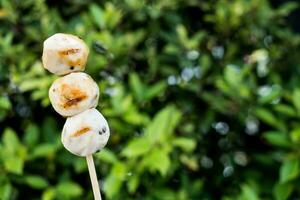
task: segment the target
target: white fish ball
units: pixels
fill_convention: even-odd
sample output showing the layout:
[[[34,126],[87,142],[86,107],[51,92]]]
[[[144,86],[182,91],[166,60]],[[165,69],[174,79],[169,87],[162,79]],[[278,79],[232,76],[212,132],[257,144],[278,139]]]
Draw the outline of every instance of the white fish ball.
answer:
[[[93,108],[97,106],[99,97],[99,90],[98,86],[95,82],[90,76],[85,73],[81,72],[75,72],[59,78],[53,82],[49,90],[49,98],[52,105],[56,112],[63,116],[72,116],[80,113],[90,108]]]
[[[78,37],[70,34],[58,33],[50,37],[44,41],[43,50],[42,60],[44,68],[53,73],[57,75],[64,75],[72,72],[79,71],[84,71],[86,63],[89,52],[87,45]]]
[[[94,109],[89,109],[77,115],[67,118],[67,119],[63,128],[62,135],[61,139],[64,147],[73,154],[80,156],[85,156],[90,155],[100,150],[107,144],[110,134],[109,126],[106,120],[99,111],[93,108]]]

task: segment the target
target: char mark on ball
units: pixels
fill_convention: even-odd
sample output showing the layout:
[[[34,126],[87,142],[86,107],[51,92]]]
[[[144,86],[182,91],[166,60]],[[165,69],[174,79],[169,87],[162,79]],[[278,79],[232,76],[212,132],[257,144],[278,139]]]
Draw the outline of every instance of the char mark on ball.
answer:
[[[74,49],[69,49],[61,51],[59,51],[59,54],[62,56],[70,55],[71,54],[75,54],[79,52],[80,50],[81,49],[77,49],[73,48]]]
[[[74,133],[73,135],[72,133],[72,137],[77,137],[82,135],[86,133],[92,129],[89,127],[84,127]]]

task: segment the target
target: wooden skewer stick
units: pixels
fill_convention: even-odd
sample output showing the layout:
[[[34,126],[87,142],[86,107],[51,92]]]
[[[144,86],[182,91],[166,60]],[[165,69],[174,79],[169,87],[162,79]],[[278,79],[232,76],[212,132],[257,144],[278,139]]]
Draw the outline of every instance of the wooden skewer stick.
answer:
[[[94,199],[97,200],[101,200],[100,186],[99,185],[96,172],[94,163],[93,159],[93,155],[90,155],[86,156],[87,163],[90,177],[92,185],[92,187],[94,195]]]

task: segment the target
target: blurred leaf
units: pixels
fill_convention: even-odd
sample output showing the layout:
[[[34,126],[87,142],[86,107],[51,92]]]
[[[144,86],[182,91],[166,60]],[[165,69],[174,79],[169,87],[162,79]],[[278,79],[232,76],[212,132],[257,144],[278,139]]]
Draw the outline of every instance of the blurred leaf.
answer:
[[[289,198],[292,193],[293,189],[294,189],[293,185],[288,183],[284,184],[278,184],[280,183],[276,184],[274,188],[274,193],[273,191],[276,200],[285,200]]]
[[[58,194],[58,196],[66,197],[71,198],[72,196],[72,198],[81,196],[83,192],[83,189],[77,183],[71,182],[60,182],[56,187],[56,191]]]
[[[182,25],[178,25],[176,28],[176,31],[182,44],[188,43],[187,42],[187,38],[188,36],[186,28]]]
[[[152,194],[150,195],[155,197],[150,198],[152,197],[149,198],[151,199],[167,199],[165,200],[169,199],[167,200],[171,199],[169,200],[173,199],[177,199],[176,197],[176,193],[170,189],[168,188],[158,188],[155,192],[154,190]]]
[[[296,108],[299,114],[300,110],[300,89],[295,89],[297,90],[294,90],[293,94],[292,98],[293,96],[293,103]]]
[[[229,65],[225,67],[224,77],[228,84],[235,87],[238,87],[241,82],[241,75],[240,71],[241,71],[237,66],[233,65]]]
[[[137,189],[140,183],[140,178],[137,174],[133,174],[128,180],[127,182],[128,190],[130,193],[134,193]]]
[[[191,170],[196,171],[199,169],[199,166],[197,158],[194,156],[188,156],[183,154],[183,155],[180,156],[180,161]]]
[[[8,110],[11,109],[11,104],[8,98],[3,96],[0,96],[0,109]]]
[[[265,132],[263,135],[264,138],[271,144],[275,146],[282,147],[290,148],[292,147],[292,143],[288,140],[287,136],[283,133],[274,131],[268,131],[270,132]]]
[[[6,158],[5,158],[4,162],[4,166],[6,171],[9,172],[20,175],[23,173],[24,161],[24,160],[18,157],[11,156]]]
[[[300,127],[296,127],[298,128],[293,129],[290,134],[291,138],[293,142],[300,142]]]
[[[93,4],[90,6],[90,10],[93,21],[98,27],[98,28],[102,29],[104,26],[103,11],[100,7],[95,4]]]
[[[131,73],[129,77],[129,82],[130,86],[132,89],[136,98],[138,101],[142,101],[144,98],[144,91],[145,93],[144,89],[143,84],[140,79],[138,75],[135,73]]]
[[[122,16],[121,13],[121,11],[111,3],[109,2],[108,1],[105,5],[105,11],[104,15],[107,29],[108,28],[114,28],[119,22]]]
[[[86,159],[83,159],[80,157],[76,159],[73,163],[74,169],[76,173],[80,173],[88,171],[87,170],[87,164],[85,160]]]
[[[150,169],[150,171],[159,171],[162,176],[166,176],[168,170],[171,164],[171,160],[170,159],[167,151],[163,149],[154,149],[143,159],[142,163],[143,162],[142,166],[144,166]]]
[[[39,138],[39,131],[38,127],[34,124],[31,124],[27,126],[25,130],[24,141],[24,142],[28,148],[29,147],[32,148],[36,146],[38,142]]]
[[[270,90],[271,90],[270,92],[259,97],[258,101],[260,101],[258,102],[262,104],[269,103],[270,103],[275,100],[281,97],[282,90],[280,86],[278,85],[273,85]]]
[[[30,156],[31,156],[31,159],[53,155],[56,151],[57,150],[57,146],[54,144],[48,143],[44,143],[46,144],[41,144],[37,146],[33,150]]]
[[[8,183],[4,184],[3,183],[0,187],[0,195],[2,200],[10,200],[12,195],[12,186]]]
[[[115,154],[111,151],[106,149],[103,149],[100,151],[101,152],[95,155],[102,161],[109,163],[114,163],[118,161],[118,160]]]
[[[278,121],[274,115],[273,113],[268,110],[264,108],[257,108],[255,111],[256,116],[264,122],[272,126],[273,126],[277,127],[278,125]]]
[[[173,106],[168,106],[163,109],[157,114],[155,116],[151,123],[148,125],[145,131],[145,137],[147,137],[152,143],[154,142],[158,142],[163,140],[174,131],[175,128],[179,122],[181,115],[180,111],[178,110]]]
[[[179,147],[183,150],[189,152],[193,151],[195,149],[196,145],[196,141],[194,139],[181,137],[178,137],[174,139],[173,142],[174,145]]]
[[[254,188],[249,185],[245,184],[243,184],[241,190],[242,188],[242,196],[241,200],[258,200],[260,199],[257,193]]]
[[[6,129],[5,129],[3,134],[2,136],[2,140],[5,147],[5,148],[10,155],[15,153],[16,152],[20,145],[19,139],[18,138],[16,134],[12,129],[8,128]]]
[[[274,110],[278,112],[287,116],[293,117],[296,116],[296,112],[293,107],[283,104],[279,104],[274,106]]]
[[[47,187],[48,186],[48,182],[43,177],[35,175],[29,175],[25,177],[25,182],[31,187],[35,189],[43,189]]]
[[[42,200],[53,200],[55,199],[55,195],[56,193],[54,188],[51,187],[47,189],[43,192],[42,196]]]
[[[110,173],[106,179],[104,186],[104,188],[105,194],[109,197],[107,198],[111,198],[116,195],[119,191],[121,187],[123,182],[126,175],[126,166],[120,162],[117,162],[113,167]]]
[[[146,138],[143,137],[139,138],[135,138],[131,140],[127,146],[123,149],[121,154],[127,157],[133,158],[144,154],[150,150],[151,146],[151,141],[150,141]]]
[[[146,100],[150,100],[158,95],[163,93],[167,86],[165,82],[159,82],[149,88],[145,91],[145,98]]]
[[[299,173],[299,160],[297,159],[291,159],[284,161],[280,168],[280,183],[282,184],[294,179],[298,177]]]
[[[293,11],[299,7],[299,6],[298,2],[289,2],[285,3],[279,7],[277,12],[279,15],[286,16]]]
[[[1,9],[0,12],[0,19],[6,17],[7,15],[8,14],[4,11],[6,10]]]

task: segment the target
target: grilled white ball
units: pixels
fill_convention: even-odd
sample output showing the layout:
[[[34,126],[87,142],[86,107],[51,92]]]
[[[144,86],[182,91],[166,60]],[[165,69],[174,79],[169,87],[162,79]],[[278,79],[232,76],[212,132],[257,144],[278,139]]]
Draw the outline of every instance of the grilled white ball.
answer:
[[[86,63],[89,52],[87,45],[81,39],[76,36],[69,34],[57,33],[45,40],[44,43],[42,59],[43,65],[48,71],[57,75],[64,75],[72,72],[79,71],[84,71]]]
[[[81,72],[76,72],[67,75],[63,77],[61,77],[54,81],[49,90],[49,98],[52,105],[56,112],[63,116],[72,116],[80,113],[90,108],[93,108],[97,106],[99,97],[99,89],[97,84],[93,80],[90,76],[85,73]]]
[[[107,122],[100,112],[93,108],[94,109],[89,109],[77,115],[67,118],[66,122],[63,128],[61,140],[65,148],[73,154],[80,156],[85,156],[90,155],[102,149],[106,145],[110,135],[109,127]]]

